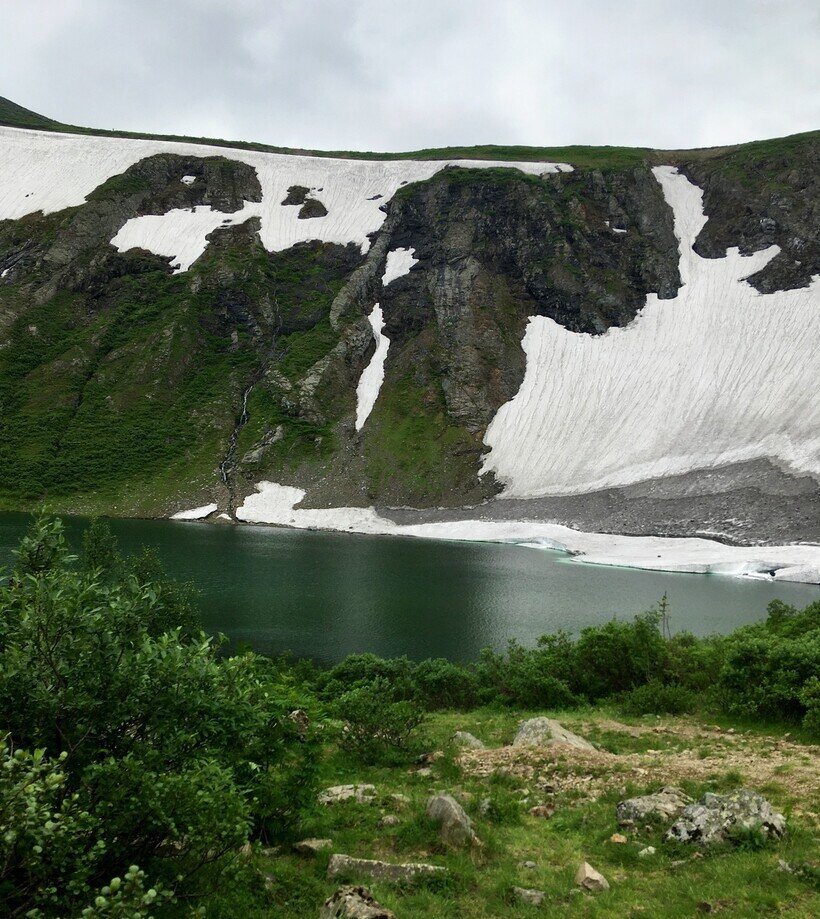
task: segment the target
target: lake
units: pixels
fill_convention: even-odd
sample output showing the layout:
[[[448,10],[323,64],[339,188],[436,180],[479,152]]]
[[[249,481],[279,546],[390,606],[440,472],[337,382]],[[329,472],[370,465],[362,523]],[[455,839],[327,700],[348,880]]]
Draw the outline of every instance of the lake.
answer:
[[[353,652],[370,651],[383,656],[442,657],[458,660],[472,660],[485,645],[501,649],[511,637],[531,646],[541,634],[561,629],[576,633],[585,626],[632,615],[653,605],[666,593],[671,604],[672,628],[702,634],[728,631],[764,617],[767,603],[776,597],[800,607],[820,598],[820,590],[814,586],[739,579],[716,575],[669,574],[577,563],[559,552],[488,543],[453,542],[244,526],[216,525],[164,520],[111,520],[124,552],[135,552],[143,545],[156,546],[170,575],[194,583],[201,593],[200,609],[204,627],[267,653],[291,652],[331,663]],[[7,567],[30,518],[22,514],[0,513],[0,565]],[[67,529],[76,546],[86,521],[68,517]]]

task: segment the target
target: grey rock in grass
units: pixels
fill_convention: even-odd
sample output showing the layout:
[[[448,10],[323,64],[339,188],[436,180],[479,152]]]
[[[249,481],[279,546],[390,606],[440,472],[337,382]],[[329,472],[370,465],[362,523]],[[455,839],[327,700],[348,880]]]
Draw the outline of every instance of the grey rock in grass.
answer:
[[[319,919],[397,919],[392,911],[381,906],[375,899],[368,888],[361,886],[345,886],[339,888],[331,897],[326,900],[319,913]]]
[[[395,815],[391,814],[386,814],[377,823],[377,828],[384,828],[393,827],[400,824],[399,818]]]
[[[333,854],[329,860],[327,875],[330,880],[340,876],[360,876],[391,883],[397,883],[411,881],[419,877],[434,875],[447,875],[447,869],[443,867],[422,863],[393,864],[377,860],[358,858],[343,854]]]
[[[609,884],[605,878],[588,863],[584,862],[579,868],[575,877],[575,884],[579,887],[592,892],[597,892],[604,891],[609,889]]]
[[[529,889],[517,887],[512,887],[512,896],[515,901],[534,906],[541,906],[546,898],[545,892],[537,889]]]
[[[439,825],[439,836],[446,845],[453,848],[462,848],[476,843],[476,836],[470,819],[462,807],[452,796],[445,794],[439,794],[429,799],[426,808],[426,816]]]
[[[579,749],[592,751],[596,749],[592,743],[585,739],[564,728],[558,721],[544,717],[537,717],[521,723],[517,734],[513,742],[513,746],[546,746],[556,744],[563,744]]]
[[[353,800],[359,803],[371,803],[375,798],[376,787],[369,784],[351,784],[345,785],[332,786],[323,790],[318,797],[319,804],[330,805],[347,801]]]
[[[457,746],[476,750],[485,749],[485,744],[469,732],[463,731],[456,731],[452,738],[452,742]]]
[[[741,789],[725,795],[710,793],[705,794],[698,803],[688,805],[666,835],[668,839],[704,845],[709,845],[729,841],[734,834],[743,830],[758,830],[766,836],[777,838],[784,836],[786,831],[786,821],[784,816],[774,810],[769,802],[758,793],[747,789]]]
[[[293,849],[297,854],[308,857],[314,857],[323,851],[332,848],[333,843],[331,839],[307,838],[297,842],[293,845]]]
[[[651,817],[657,817],[665,821],[669,821],[678,817],[688,805],[692,804],[692,799],[677,787],[667,786],[657,793],[631,798],[618,803],[616,807],[616,813],[619,824],[623,825],[640,823]]]

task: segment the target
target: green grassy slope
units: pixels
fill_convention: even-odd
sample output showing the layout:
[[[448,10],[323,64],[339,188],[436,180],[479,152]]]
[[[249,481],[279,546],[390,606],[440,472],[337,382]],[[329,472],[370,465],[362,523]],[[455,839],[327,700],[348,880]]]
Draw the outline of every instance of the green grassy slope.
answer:
[[[638,147],[572,145],[551,147],[494,144],[429,148],[413,151],[383,153],[368,151],[320,151],[243,141],[176,135],[165,135],[67,125],[33,112],[5,98],[0,96],[0,125],[77,134],[184,142],[258,151],[353,159],[374,159],[387,160],[420,159],[425,160],[464,159],[568,162],[580,167],[622,167],[643,162],[673,162],[683,158],[706,158],[739,149],[749,149],[750,153],[777,152],[787,153],[793,146],[813,137],[820,137],[820,131],[810,132],[734,146],[675,151],[661,151]]]

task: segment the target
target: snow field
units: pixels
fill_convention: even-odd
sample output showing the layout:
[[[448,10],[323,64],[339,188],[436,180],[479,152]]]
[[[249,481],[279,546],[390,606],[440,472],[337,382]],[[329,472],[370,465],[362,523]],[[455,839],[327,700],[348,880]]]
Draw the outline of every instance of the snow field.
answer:
[[[820,374],[820,277],[807,288],[761,295],[743,280],[769,262],[779,252],[776,246],[744,258],[731,248],[723,259],[703,259],[691,249],[707,218],[703,215],[702,192],[670,166],[653,170],[674,213],[676,235],[680,241],[680,272],[684,283],[674,300],[660,300],[652,293],[633,323],[598,336],[571,332],[546,317],[531,317],[522,344],[527,356],[525,376],[516,397],[501,407],[486,431],[485,442],[490,448],[481,472],[493,471],[505,487],[503,498],[579,493],[765,457],[792,471],[820,476],[820,405],[816,383]]]

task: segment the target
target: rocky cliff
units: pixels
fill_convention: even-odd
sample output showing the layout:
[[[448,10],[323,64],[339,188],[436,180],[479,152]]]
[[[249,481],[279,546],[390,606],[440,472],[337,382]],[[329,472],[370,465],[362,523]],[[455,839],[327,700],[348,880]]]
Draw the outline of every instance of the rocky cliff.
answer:
[[[72,510],[164,515],[197,505],[232,516],[263,480],[306,491],[301,507],[376,507],[387,518],[411,523],[460,515],[557,521],[599,531],[680,535],[706,532],[745,542],[820,539],[820,416],[815,397],[819,323],[818,133],[723,150],[662,152],[534,151],[513,161],[345,160],[154,140],[136,140],[3,128],[0,133],[0,498],[7,508],[43,501]]]

